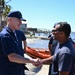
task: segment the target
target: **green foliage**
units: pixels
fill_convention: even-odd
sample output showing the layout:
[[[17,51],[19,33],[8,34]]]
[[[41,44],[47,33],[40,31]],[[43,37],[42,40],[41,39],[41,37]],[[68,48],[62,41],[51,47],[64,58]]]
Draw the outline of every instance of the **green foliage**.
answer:
[[[6,4],[10,1],[10,0],[7,2],[3,2],[5,3],[3,11],[3,15],[2,13],[3,17],[7,18],[6,17],[7,15],[11,10],[11,6]]]
[[[3,11],[2,15],[5,19],[7,15],[11,10],[11,6],[6,4],[10,1],[12,0],[10,0],[6,2],[4,1],[6,0],[0,0],[0,5],[3,5]]]
[[[3,15],[6,19],[7,14],[11,11],[11,6],[9,5],[5,5],[3,12],[2,16]]]
[[[7,19],[7,15],[11,10],[11,6],[10,5],[6,5],[12,0],[10,0],[6,2],[4,1],[6,0],[0,0],[0,1],[4,2],[2,3],[3,5],[3,11],[2,15],[4,18],[5,24],[6,26],[6,20],[7,22],[6,17]]]

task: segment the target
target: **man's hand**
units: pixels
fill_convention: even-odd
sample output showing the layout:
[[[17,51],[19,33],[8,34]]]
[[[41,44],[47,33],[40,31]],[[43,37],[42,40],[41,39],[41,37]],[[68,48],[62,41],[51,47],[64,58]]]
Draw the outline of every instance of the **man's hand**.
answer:
[[[42,59],[36,58],[38,59],[33,59],[34,61],[33,65],[38,67],[42,66],[42,64],[40,60]]]

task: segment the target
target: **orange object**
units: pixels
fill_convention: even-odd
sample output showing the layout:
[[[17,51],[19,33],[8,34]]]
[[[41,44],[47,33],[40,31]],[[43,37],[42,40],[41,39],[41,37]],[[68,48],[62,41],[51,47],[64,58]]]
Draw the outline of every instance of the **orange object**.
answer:
[[[41,58],[42,59],[50,57],[50,53],[49,50],[47,50],[40,48],[32,48],[27,46],[26,49],[26,55],[27,53],[30,57],[35,58]]]

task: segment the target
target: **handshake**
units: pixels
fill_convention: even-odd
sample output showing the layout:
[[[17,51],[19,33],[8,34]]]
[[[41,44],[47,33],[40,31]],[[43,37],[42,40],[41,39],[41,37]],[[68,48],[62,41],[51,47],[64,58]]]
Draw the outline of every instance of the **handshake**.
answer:
[[[47,65],[52,64],[53,60],[53,57],[55,56],[50,56],[49,58],[41,59],[40,58],[34,59],[30,59],[31,63],[35,66],[40,67],[38,66],[42,66],[42,64],[43,64]]]
[[[31,63],[35,66],[39,67],[43,65],[44,63],[44,65],[48,65],[52,64],[53,60],[53,57],[55,56],[51,56],[48,58],[41,59],[39,58],[34,59],[32,58],[25,58],[25,65],[27,63]]]
[[[38,59],[31,59],[31,63],[35,66],[39,67],[42,66],[43,62],[42,64],[42,59],[36,58]]]

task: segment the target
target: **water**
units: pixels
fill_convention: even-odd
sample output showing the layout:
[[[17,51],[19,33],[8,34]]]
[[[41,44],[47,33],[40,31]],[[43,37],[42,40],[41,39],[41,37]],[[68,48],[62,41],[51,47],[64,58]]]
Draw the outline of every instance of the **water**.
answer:
[[[48,49],[48,44],[49,40],[45,40],[37,39],[27,39],[27,46],[35,48],[41,48]]]
[[[36,39],[37,38],[33,38],[31,39],[27,39],[27,46],[29,46],[35,48],[41,48],[48,49],[48,44],[49,40],[42,40],[38,38]],[[39,36],[48,37],[49,34],[41,33],[36,33],[35,36]],[[71,35],[70,35],[74,42],[75,42],[75,32],[72,32]]]
[[[44,36],[48,37],[49,35],[49,33],[35,33],[35,36],[43,36],[46,37]]]

